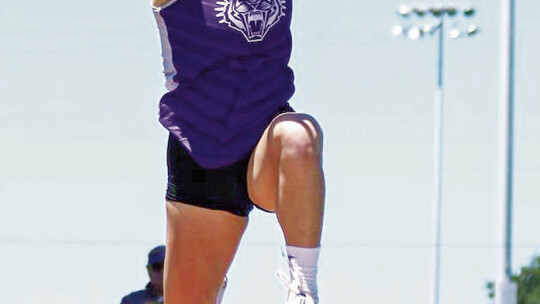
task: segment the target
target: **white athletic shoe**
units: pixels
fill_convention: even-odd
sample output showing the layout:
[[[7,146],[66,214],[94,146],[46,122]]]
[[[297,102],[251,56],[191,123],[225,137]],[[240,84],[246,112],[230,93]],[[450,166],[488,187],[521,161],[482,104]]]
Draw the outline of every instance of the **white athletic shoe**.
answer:
[[[227,284],[228,280],[227,277],[225,277],[222,284],[220,289],[216,298],[216,304],[221,304],[225,291]]]
[[[288,290],[288,294],[286,304],[318,304],[319,300],[318,295],[312,294],[307,286],[306,281],[302,274],[301,270],[296,260],[292,257],[288,257],[289,267],[289,277],[282,271],[278,271],[278,276],[284,283]]]

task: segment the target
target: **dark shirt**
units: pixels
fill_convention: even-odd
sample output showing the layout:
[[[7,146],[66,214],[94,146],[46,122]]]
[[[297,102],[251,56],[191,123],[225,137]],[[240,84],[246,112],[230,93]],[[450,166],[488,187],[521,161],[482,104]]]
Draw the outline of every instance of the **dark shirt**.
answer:
[[[162,53],[167,86],[169,90],[160,100],[160,121],[203,168],[215,168],[227,166],[248,157],[265,129],[281,107],[286,106],[294,91],[294,75],[288,65],[292,46],[290,26],[293,0],[227,0],[223,1],[209,0],[172,0],[160,8],[155,8],[154,12],[159,27],[163,49]]]
[[[150,283],[148,283],[145,289],[133,292],[126,296],[122,298],[121,304],[163,304],[163,297],[157,294],[152,291]]]

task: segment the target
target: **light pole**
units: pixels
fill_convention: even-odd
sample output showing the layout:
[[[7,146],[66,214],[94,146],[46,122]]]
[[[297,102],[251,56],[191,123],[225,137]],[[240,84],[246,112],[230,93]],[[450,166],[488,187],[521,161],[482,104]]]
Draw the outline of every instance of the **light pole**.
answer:
[[[434,136],[434,186],[432,202],[433,206],[433,274],[431,290],[431,304],[439,304],[440,284],[440,260],[441,236],[442,179],[443,135],[444,103],[443,85],[444,67],[444,47],[446,28],[446,21],[452,21],[452,26],[448,33],[451,39],[473,36],[478,32],[478,27],[468,21],[466,29],[460,29],[457,24],[475,15],[475,9],[470,6],[465,7],[443,4],[425,5],[421,4],[413,6],[407,5],[399,5],[397,12],[407,24],[392,27],[392,34],[406,37],[412,40],[416,40],[424,36],[429,35],[438,37],[437,60],[437,89],[435,97]]]
[[[499,108],[500,168],[500,190],[499,197],[501,228],[500,235],[499,254],[500,258],[499,265],[499,272],[496,284],[495,295],[496,304],[517,304],[517,285],[511,281],[512,270],[511,265],[512,223],[513,187],[513,163],[514,87],[514,43],[515,5],[514,0],[501,0],[501,21],[501,78]]]

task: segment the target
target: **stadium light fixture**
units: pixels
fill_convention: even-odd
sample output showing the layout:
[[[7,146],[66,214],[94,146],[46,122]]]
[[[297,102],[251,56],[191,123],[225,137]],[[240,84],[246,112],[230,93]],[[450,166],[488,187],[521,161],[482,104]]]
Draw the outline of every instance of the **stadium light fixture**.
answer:
[[[416,26],[412,26],[407,32],[407,37],[412,40],[416,40],[420,38],[423,34],[422,30],[418,27]]]
[[[404,34],[405,30],[403,26],[399,25],[394,25],[391,30],[392,35],[397,36],[402,36]]]
[[[468,36],[472,36],[477,34],[479,30],[477,26],[473,24],[470,24],[467,28],[467,34]]]
[[[433,16],[435,17],[439,17],[443,14],[445,10],[444,11],[444,6],[442,4],[438,3],[439,4],[434,4],[434,5],[430,7],[430,11]]]
[[[449,37],[452,39],[456,39],[460,37],[461,37],[462,33],[461,32],[458,28],[452,28],[449,32]]]
[[[408,5],[400,5],[397,11],[399,15],[403,17],[407,17],[410,16],[413,11],[413,10],[412,6]]]
[[[445,11],[448,16],[452,17],[456,16],[457,12],[457,7],[455,5],[451,4],[445,7]]]
[[[424,5],[418,5],[414,7],[413,10],[419,17],[423,17],[426,13],[430,11],[428,6]]]
[[[476,12],[474,7],[470,6],[468,7],[466,7],[463,11],[464,16],[469,17],[470,17],[474,16],[475,12]]]

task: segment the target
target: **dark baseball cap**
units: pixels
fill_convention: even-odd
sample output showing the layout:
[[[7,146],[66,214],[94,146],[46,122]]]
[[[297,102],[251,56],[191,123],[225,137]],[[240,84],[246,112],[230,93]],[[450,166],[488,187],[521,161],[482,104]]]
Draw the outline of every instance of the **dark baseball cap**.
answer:
[[[161,245],[154,248],[149,252],[148,257],[148,265],[151,265],[157,263],[163,263],[165,258],[165,255],[166,247],[162,245]]]

